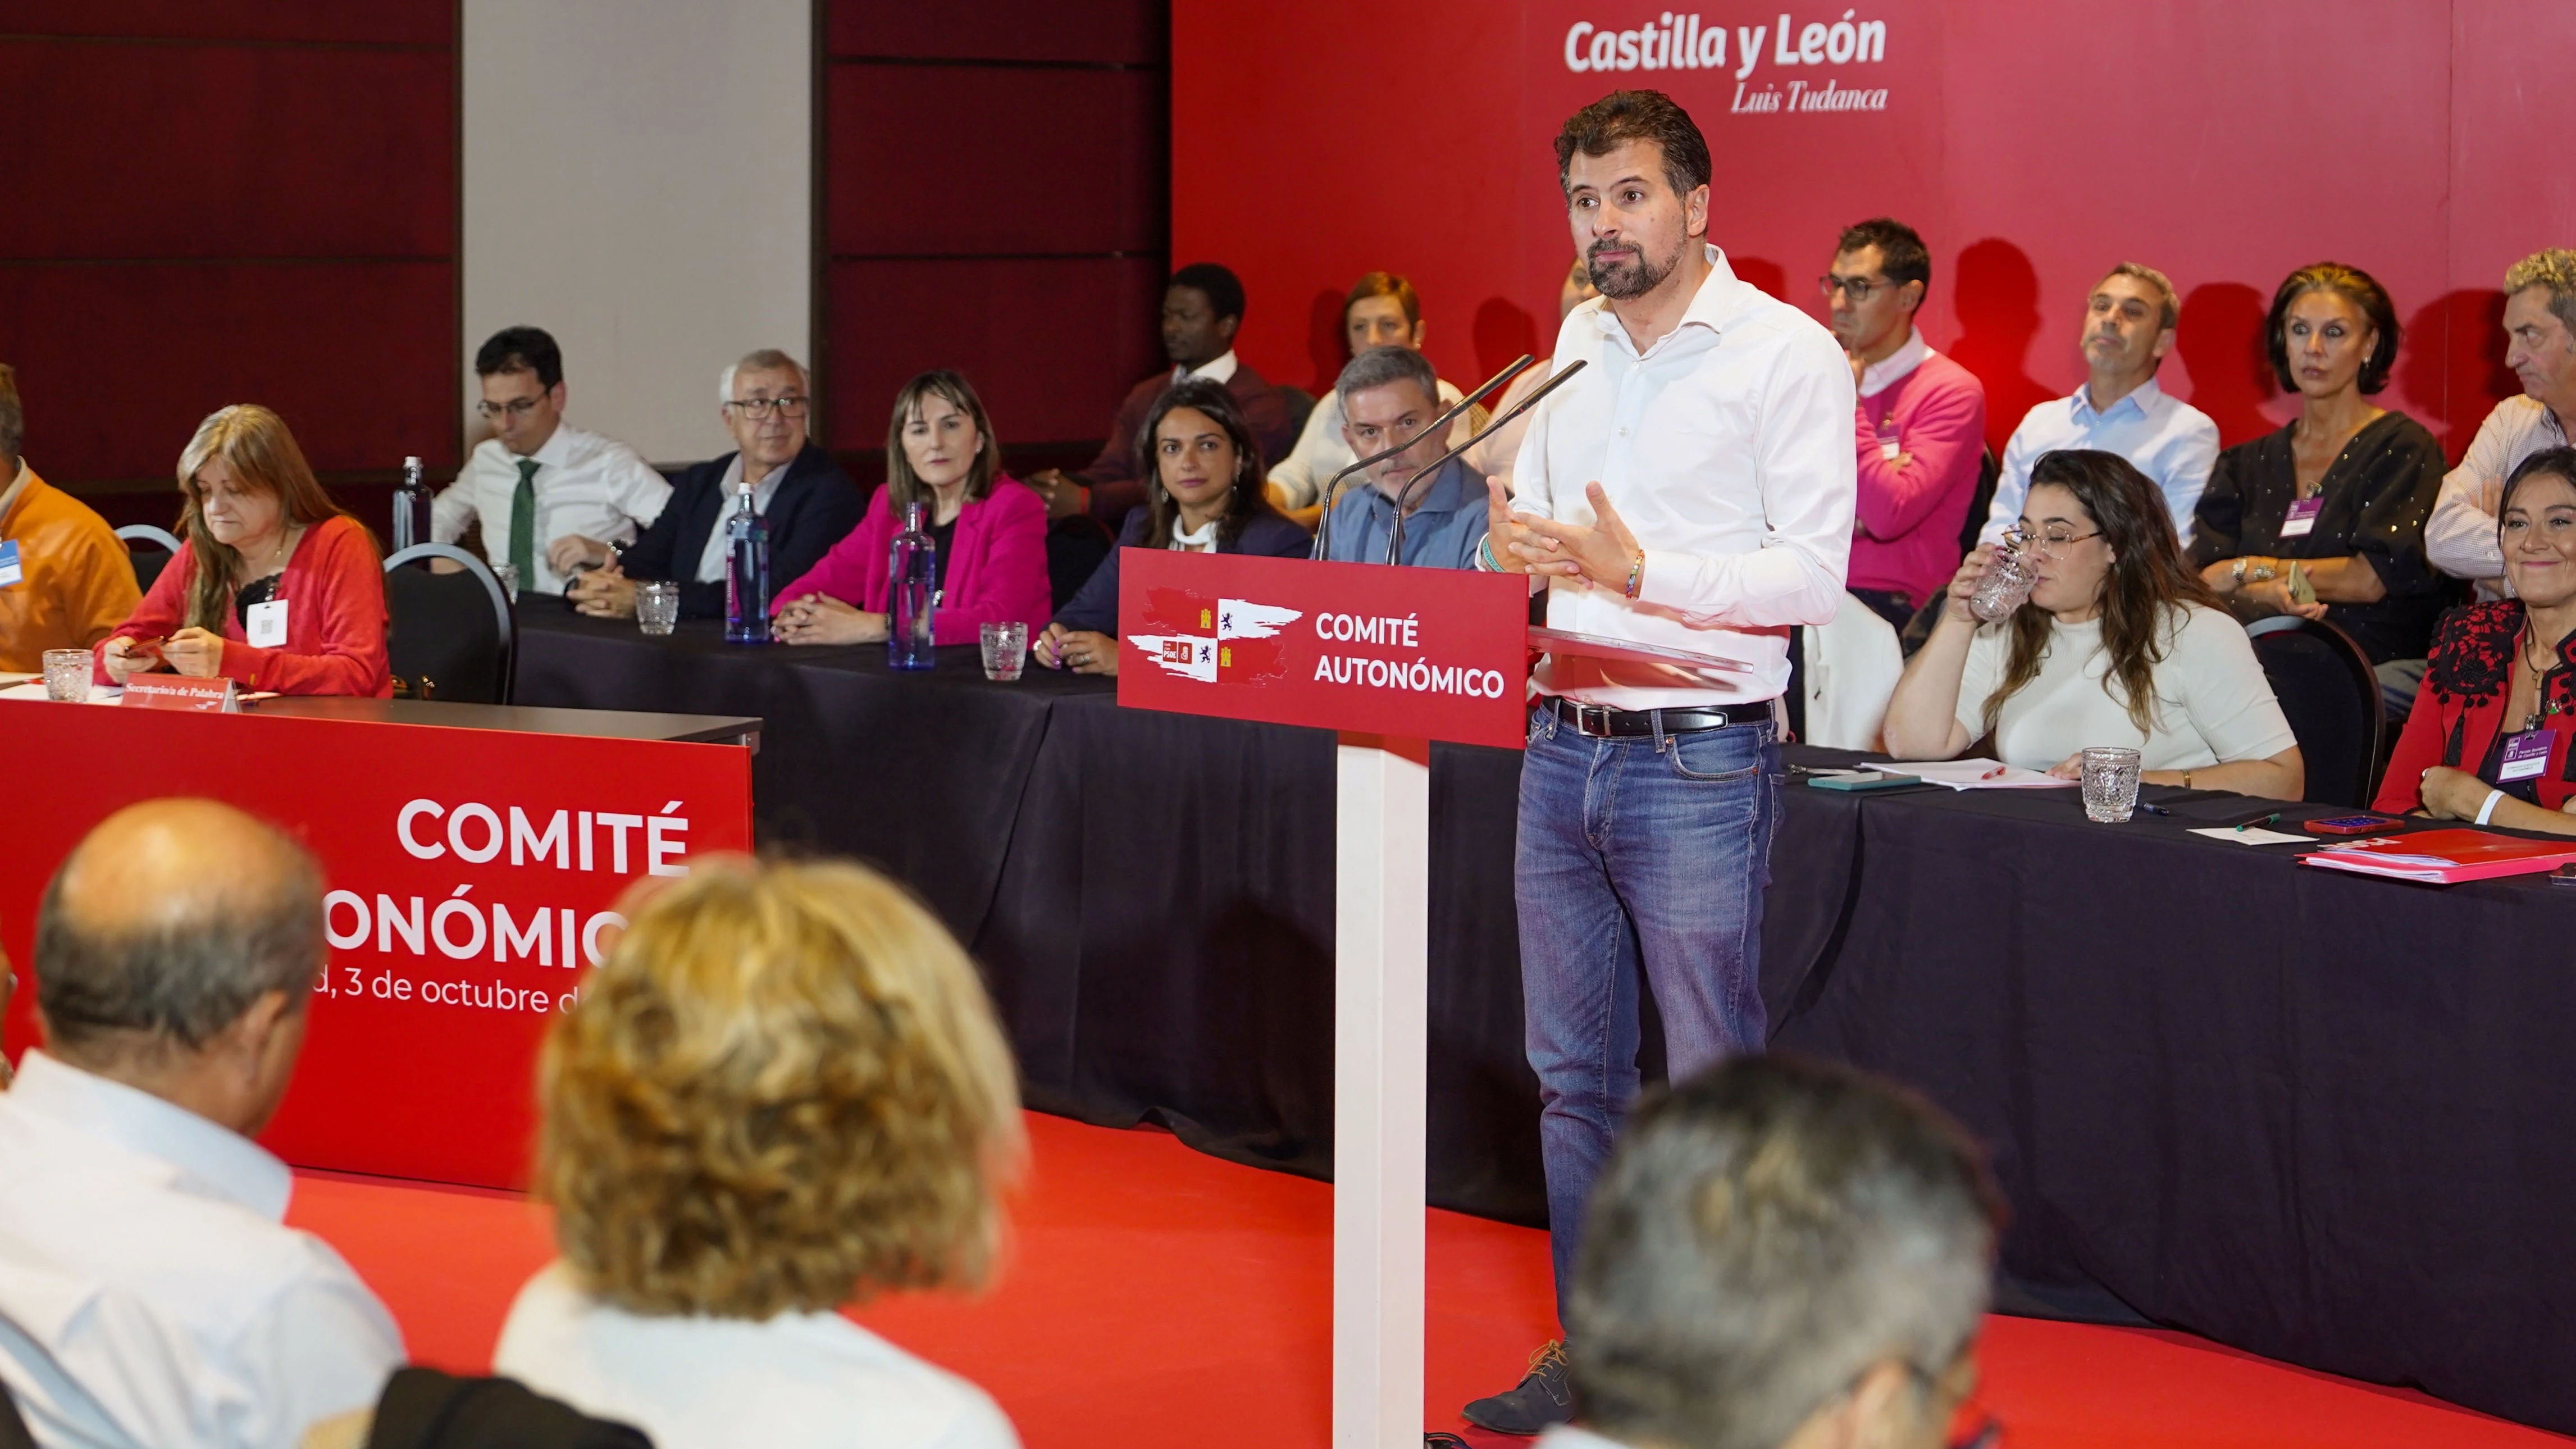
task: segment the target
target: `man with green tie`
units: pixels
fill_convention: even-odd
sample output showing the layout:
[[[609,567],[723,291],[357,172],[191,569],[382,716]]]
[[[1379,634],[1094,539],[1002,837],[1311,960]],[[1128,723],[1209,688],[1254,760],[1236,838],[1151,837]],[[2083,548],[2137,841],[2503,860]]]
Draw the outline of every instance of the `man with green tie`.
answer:
[[[549,333],[535,327],[513,326],[496,333],[479,348],[475,362],[483,399],[477,408],[493,435],[475,448],[466,466],[433,502],[432,537],[441,542],[457,542],[470,523],[480,522],[484,557],[515,569],[520,590],[559,596],[575,571],[608,562],[611,544],[624,544],[658,517],[671,492],[669,482],[624,443],[564,424],[565,390],[560,349]]]

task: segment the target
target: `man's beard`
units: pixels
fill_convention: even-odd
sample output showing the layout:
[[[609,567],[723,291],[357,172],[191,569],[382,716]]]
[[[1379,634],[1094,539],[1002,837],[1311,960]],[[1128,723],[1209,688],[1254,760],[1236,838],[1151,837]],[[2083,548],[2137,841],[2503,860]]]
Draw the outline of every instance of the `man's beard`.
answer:
[[[1594,288],[1611,299],[1624,300],[1644,295],[1662,283],[1676,269],[1681,258],[1679,247],[1658,263],[1646,257],[1642,248],[1638,248],[1637,260],[1629,263],[1605,263],[1596,256],[1587,257],[1587,273]]]

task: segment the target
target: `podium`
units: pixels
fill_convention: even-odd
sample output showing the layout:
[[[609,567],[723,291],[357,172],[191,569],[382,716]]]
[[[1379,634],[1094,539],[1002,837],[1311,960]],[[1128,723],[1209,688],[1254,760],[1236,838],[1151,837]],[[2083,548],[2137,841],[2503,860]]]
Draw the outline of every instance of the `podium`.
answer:
[[[1336,1449],[1417,1449],[1423,1429],[1429,743],[1435,740],[1518,748],[1526,741],[1527,584],[1520,576],[1128,548],[1121,558],[1119,704],[1338,731],[1336,803],[1333,1442]]]

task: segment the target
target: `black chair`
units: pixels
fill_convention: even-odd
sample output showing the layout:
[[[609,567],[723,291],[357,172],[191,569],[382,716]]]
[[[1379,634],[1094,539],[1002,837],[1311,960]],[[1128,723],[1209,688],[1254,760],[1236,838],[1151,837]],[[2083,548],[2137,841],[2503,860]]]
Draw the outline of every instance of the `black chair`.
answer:
[[[1272,385],[1286,412],[1289,425],[1288,435],[1293,439],[1301,437],[1310,416],[1317,405],[1318,400],[1292,384],[1280,383]]]
[[[1106,526],[1087,515],[1079,514],[1052,520],[1046,535],[1047,564],[1053,608],[1062,609],[1116,546],[1115,538]]]
[[[2255,651],[2301,751],[2306,773],[2306,802],[2366,808],[2374,797],[2382,762],[2381,745],[2386,725],[2379,683],[2367,654],[2348,634],[2328,623],[2279,614],[2246,626]]]
[[[506,705],[513,692],[517,629],[510,603],[497,578],[482,560],[453,545],[429,543],[401,550],[384,562],[389,626],[388,651],[397,696]],[[437,573],[424,566],[433,558],[459,564],[459,572]]]
[[[36,1449],[32,1436],[5,1387],[0,1386],[0,1449]]]
[[[1978,480],[1960,536],[1960,553],[1962,557],[1973,551],[1992,507],[1999,483],[2001,463],[1990,447],[1982,451]]]
[[[176,536],[155,526],[137,524],[115,529],[115,536],[129,545],[131,560],[139,587],[148,593],[161,571],[173,561],[184,545]],[[143,548],[134,548],[136,544],[148,545]]]

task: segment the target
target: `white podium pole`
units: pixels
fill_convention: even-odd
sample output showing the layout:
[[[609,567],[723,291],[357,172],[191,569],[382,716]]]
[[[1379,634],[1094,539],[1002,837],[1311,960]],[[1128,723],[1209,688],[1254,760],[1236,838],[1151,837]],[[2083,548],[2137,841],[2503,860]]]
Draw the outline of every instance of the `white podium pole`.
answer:
[[[1428,741],[1342,733],[1337,754],[1333,1449],[1418,1449],[1423,1421],[1426,1148]]]

